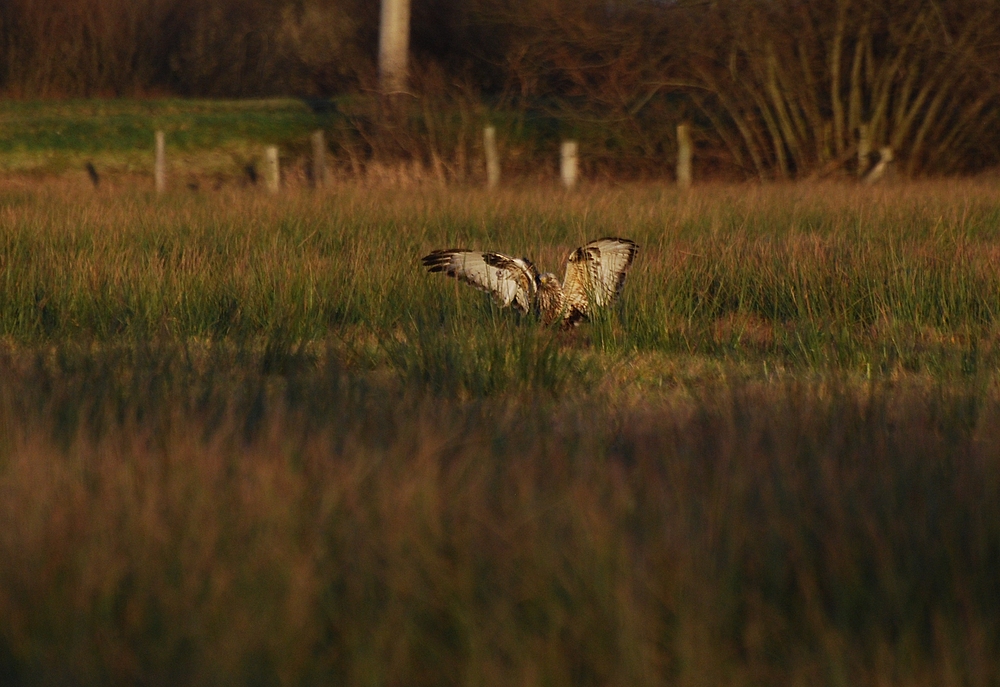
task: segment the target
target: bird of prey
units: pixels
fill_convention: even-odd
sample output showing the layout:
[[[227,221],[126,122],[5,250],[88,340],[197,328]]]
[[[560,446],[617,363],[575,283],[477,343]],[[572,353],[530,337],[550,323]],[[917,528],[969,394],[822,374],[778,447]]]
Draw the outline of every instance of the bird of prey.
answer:
[[[517,258],[494,252],[483,252],[459,248],[436,250],[422,258],[422,263],[431,272],[441,272],[492,294],[502,306],[511,306],[522,312],[537,311],[545,325],[559,321],[564,328],[572,327],[588,317],[592,306],[600,307],[610,304],[622,290],[627,272],[638,249],[637,245],[629,239],[606,237],[591,242],[574,250],[567,259],[564,278],[561,284],[554,273],[540,273],[527,257]]]

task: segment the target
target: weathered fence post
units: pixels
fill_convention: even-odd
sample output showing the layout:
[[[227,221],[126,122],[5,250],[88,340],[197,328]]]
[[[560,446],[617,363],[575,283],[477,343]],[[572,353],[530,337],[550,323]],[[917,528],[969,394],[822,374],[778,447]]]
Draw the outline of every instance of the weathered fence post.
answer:
[[[689,125],[685,123],[677,125],[678,154],[676,172],[677,183],[680,188],[685,189],[689,188],[692,183],[692,144]]]
[[[278,193],[280,184],[280,175],[278,149],[276,146],[268,146],[265,151],[265,175],[266,187],[269,192],[273,194]]]
[[[483,132],[483,136],[486,164],[487,187],[491,189],[495,188],[499,185],[501,173],[499,159],[496,146],[496,131],[494,126],[486,126]]]
[[[155,189],[158,194],[163,193],[166,189],[166,169],[165,146],[165,135],[163,131],[159,130],[155,132],[155,148],[154,175]]]
[[[563,185],[566,189],[573,189],[576,183],[578,174],[578,142],[569,140],[562,143],[561,152],[561,178]]]
[[[324,132],[321,130],[317,130],[312,135],[312,151],[313,155],[312,166],[312,179],[314,187],[321,188],[325,186],[326,182],[326,148]]]

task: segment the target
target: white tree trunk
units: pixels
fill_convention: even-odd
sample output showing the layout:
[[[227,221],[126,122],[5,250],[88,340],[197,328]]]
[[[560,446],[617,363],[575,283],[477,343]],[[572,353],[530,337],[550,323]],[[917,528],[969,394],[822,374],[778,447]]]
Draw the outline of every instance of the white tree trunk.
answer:
[[[407,69],[410,22],[410,0],[382,0],[379,47],[379,63],[380,85],[384,94],[405,92],[407,85]]]

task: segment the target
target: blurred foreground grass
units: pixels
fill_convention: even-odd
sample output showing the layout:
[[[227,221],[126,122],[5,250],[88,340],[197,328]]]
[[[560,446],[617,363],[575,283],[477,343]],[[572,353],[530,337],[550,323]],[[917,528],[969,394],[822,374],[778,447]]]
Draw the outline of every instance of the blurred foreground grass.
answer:
[[[47,684],[995,684],[1000,667],[1000,380],[997,374],[1000,196],[992,182],[936,182],[873,190],[839,186],[716,187],[680,194],[647,185],[563,194],[547,189],[513,189],[492,197],[473,190],[343,188],[266,199],[245,191],[151,196],[126,189],[61,182],[0,186],[0,684]],[[567,335],[497,309],[481,293],[420,270],[418,257],[434,247],[465,245],[528,255],[553,270],[576,244],[608,233],[629,236],[643,246],[619,307]]]
[[[313,361],[291,348],[262,357],[244,349],[152,345],[5,355],[0,361],[0,676],[4,684],[423,684],[992,684],[1000,668],[1000,395],[995,388],[883,381],[857,384],[836,377],[711,383],[635,401],[596,395],[564,398],[506,395],[462,402],[428,395],[395,379],[348,371],[330,351]]]

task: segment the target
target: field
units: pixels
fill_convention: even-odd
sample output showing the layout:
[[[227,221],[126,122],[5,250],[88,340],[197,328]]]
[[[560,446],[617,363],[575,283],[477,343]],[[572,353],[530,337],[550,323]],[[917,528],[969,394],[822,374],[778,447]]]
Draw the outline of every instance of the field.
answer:
[[[309,135],[315,128],[335,126],[341,119],[331,103],[326,111],[317,112],[305,102],[291,99],[248,100],[236,101],[163,99],[143,100],[115,100],[22,101],[6,100],[0,103],[0,171],[18,174],[76,176],[85,177],[84,165],[90,161],[101,174],[151,174],[154,131],[164,130],[173,166],[183,182],[189,174],[240,174],[244,166],[260,158],[265,145],[280,145],[286,155],[306,149]]]
[[[997,684],[1000,660],[1000,185],[994,180],[916,182],[877,189],[847,185],[701,186],[686,194],[658,184],[587,186],[570,195],[552,187],[512,187],[495,194],[467,188],[375,188],[345,183],[322,193],[291,187],[275,198],[235,187],[154,196],[146,185],[112,181],[95,189],[72,177],[5,181],[0,190],[0,677],[3,684],[665,684]],[[525,254],[552,271],[581,242],[604,235],[628,236],[642,246],[619,305],[577,330],[559,333],[495,307],[485,295],[419,268],[421,254],[459,244]]]

